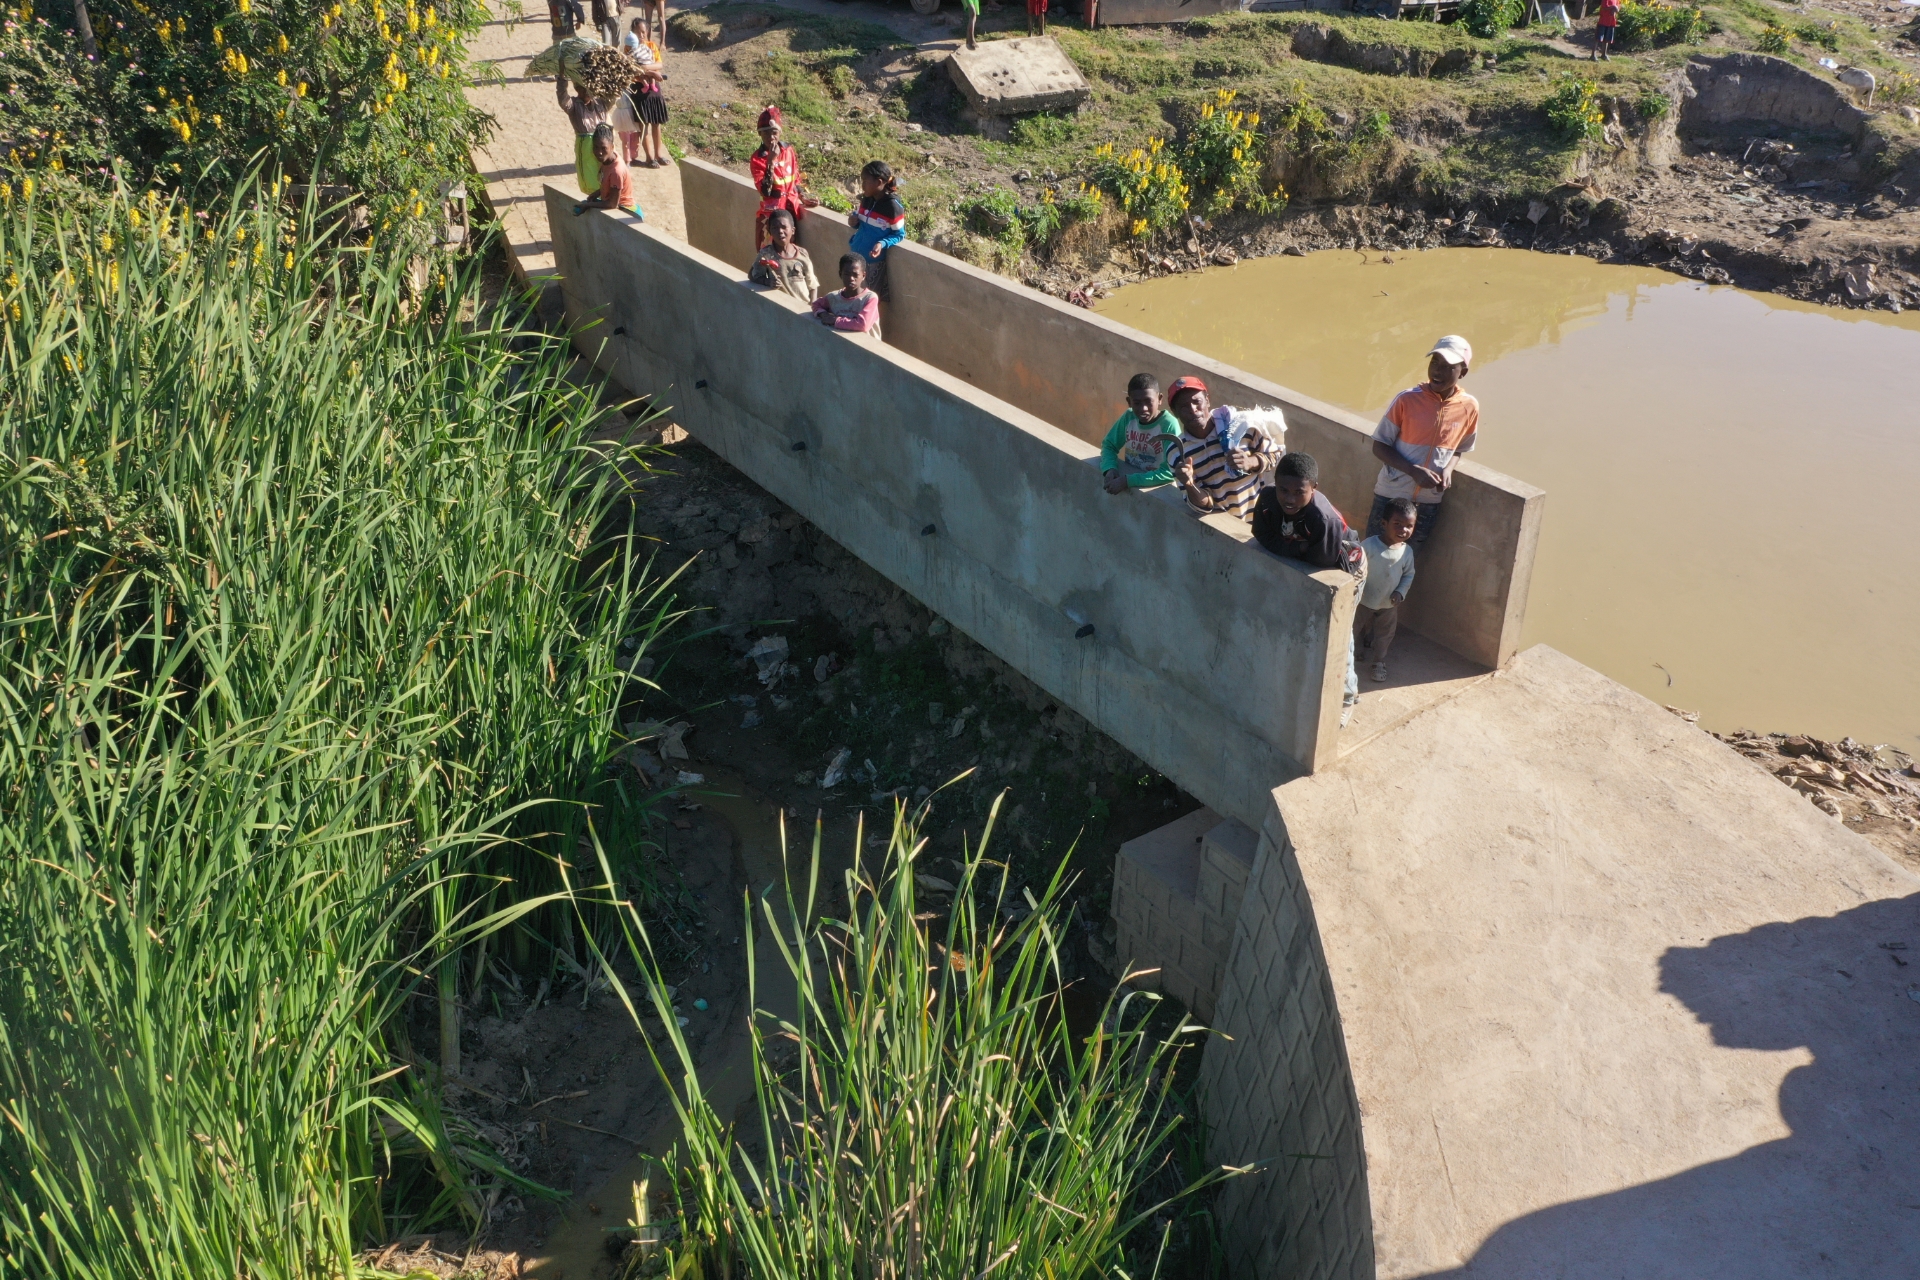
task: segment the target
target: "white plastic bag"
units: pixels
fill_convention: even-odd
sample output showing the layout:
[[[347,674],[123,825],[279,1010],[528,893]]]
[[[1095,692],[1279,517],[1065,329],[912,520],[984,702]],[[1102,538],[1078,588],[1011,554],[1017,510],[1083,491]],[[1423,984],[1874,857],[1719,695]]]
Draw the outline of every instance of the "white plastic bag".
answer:
[[[1276,454],[1285,451],[1285,423],[1282,411],[1278,407],[1223,408],[1215,412],[1227,415],[1222,431],[1223,443],[1229,454],[1243,448],[1249,432],[1257,432]],[[1241,474],[1228,459],[1226,466],[1229,474],[1236,477]]]

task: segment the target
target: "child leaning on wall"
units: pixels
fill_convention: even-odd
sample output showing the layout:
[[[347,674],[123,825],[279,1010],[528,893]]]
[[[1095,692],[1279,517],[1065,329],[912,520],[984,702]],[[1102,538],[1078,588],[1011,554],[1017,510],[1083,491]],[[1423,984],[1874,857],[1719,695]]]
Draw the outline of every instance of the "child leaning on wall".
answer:
[[[1188,509],[1196,514],[1224,513],[1248,520],[1255,501],[1282,453],[1285,422],[1278,409],[1246,411],[1224,406],[1212,408],[1203,380],[1187,375],[1174,381],[1167,394],[1170,409],[1184,430],[1169,453],[1173,480],[1186,497]]]
[[[1366,576],[1361,589],[1354,622],[1355,662],[1372,662],[1371,680],[1384,683],[1388,676],[1386,662],[1397,631],[1399,605],[1403,604],[1415,578],[1415,556],[1410,542],[1416,526],[1416,505],[1408,499],[1390,499],[1379,534],[1368,537],[1361,545],[1366,558]]]
[[[852,231],[848,251],[860,255],[867,262],[867,283],[882,300],[889,300],[887,284],[887,258],[890,248],[904,241],[905,207],[899,196],[896,178],[886,162],[876,160],[866,163],[861,172],[862,194],[854,211],[849,215],[848,224]]]
[[[1112,495],[1171,483],[1172,476],[1169,453],[1181,430],[1177,419],[1165,408],[1157,379],[1151,373],[1135,373],[1127,387],[1128,409],[1109,428],[1100,446],[1104,489]]]
[[[1364,578],[1367,563],[1359,545],[1353,541],[1344,515],[1319,491],[1317,462],[1311,455],[1291,451],[1278,460],[1272,486],[1261,493],[1255,504],[1251,530],[1256,541],[1272,554],[1302,561],[1314,569],[1342,568]],[[1341,727],[1345,728],[1359,699],[1353,635],[1349,632]]]
[[[840,259],[839,269],[844,288],[828,293],[812,302],[814,316],[822,324],[840,331],[866,333],[876,340],[881,340],[878,298],[865,284],[865,260],[851,252]]]
[[[1469,371],[1472,350],[1466,339],[1455,334],[1440,338],[1429,351],[1428,381],[1395,396],[1373,433],[1372,452],[1383,464],[1376,481],[1374,499],[1365,528],[1369,537],[1378,533],[1390,501],[1404,497],[1414,502],[1419,516],[1412,542],[1422,546],[1431,534],[1459,457],[1475,447],[1479,414],[1478,401],[1458,386]]]
[[[819,282],[808,251],[795,242],[797,227],[792,215],[787,209],[776,209],[767,217],[766,228],[768,242],[759,249],[748,274],[751,283],[781,290],[811,306],[819,293]]]

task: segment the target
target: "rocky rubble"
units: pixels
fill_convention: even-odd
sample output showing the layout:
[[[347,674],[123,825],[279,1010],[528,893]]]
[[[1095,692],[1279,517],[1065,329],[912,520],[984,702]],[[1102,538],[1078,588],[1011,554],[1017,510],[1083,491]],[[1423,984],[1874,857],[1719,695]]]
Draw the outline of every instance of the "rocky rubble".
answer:
[[[1848,738],[1835,742],[1805,736],[1738,731],[1717,737],[1803,795],[1817,808],[1864,836],[1882,850],[1912,866],[1920,867],[1920,776],[1910,755],[1884,746],[1870,747]]]

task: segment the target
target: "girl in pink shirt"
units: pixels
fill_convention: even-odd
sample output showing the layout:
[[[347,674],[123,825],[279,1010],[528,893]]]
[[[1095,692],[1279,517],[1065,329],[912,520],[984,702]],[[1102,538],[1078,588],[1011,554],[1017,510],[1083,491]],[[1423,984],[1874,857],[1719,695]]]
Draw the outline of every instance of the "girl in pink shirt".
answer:
[[[866,287],[866,264],[859,255],[848,253],[841,258],[839,268],[844,290],[830,292],[813,302],[813,313],[820,323],[840,331],[869,333],[876,341],[881,338],[877,295]]]

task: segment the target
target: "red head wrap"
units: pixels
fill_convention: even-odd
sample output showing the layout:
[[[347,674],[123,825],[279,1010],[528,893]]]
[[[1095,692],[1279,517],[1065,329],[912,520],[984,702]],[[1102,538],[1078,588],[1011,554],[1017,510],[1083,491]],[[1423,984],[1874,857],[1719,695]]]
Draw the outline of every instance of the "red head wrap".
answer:
[[[770,127],[783,128],[783,119],[778,106],[770,105],[763,110],[758,119],[757,128],[762,129]]]

